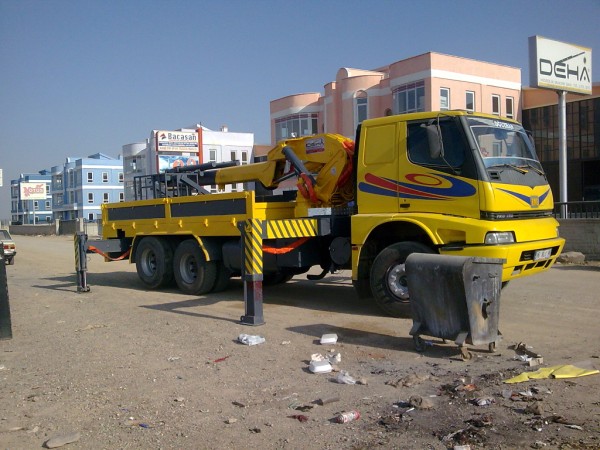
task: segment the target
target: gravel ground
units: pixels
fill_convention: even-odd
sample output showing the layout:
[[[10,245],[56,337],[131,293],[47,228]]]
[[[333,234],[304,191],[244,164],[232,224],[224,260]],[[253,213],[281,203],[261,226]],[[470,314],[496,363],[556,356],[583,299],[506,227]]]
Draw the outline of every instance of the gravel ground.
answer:
[[[567,364],[600,368],[600,330],[598,326],[600,265],[558,266],[541,275],[513,281],[501,294],[500,326],[504,339],[493,354],[486,347],[470,347],[472,359],[463,361],[455,344],[426,336],[426,352],[418,354],[408,333],[413,320],[384,317],[373,304],[357,298],[345,272],[312,283],[300,275],[286,284],[265,289],[265,326],[249,327],[238,323],[244,311],[242,281],[233,279],[225,292],[201,297],[182,295],[174,289],[148,292],[138,283],[135,267],[124,262],[104,263],[100,256],[89,256],[89,293],[76,293],[72,238],[14,236],[19,250],[14,265],[6,267],[12,322],[13,339],[0,341],[0,449],[30,449],[56,445],[71,449],[356,449],[444,449],[467,444],[472,449],[510,449],[515,448],[600,449],[600,375],[563,379],[544,379],[509,385],[502,380],[532,369],[518,359],[512,346],[520,342],[543,356],[543,367]],[[312,354],[341,354],[334,373],[313,374],[308,368]],[[241,333],[263,336],[266,342],[252,347],[236,341]],[[358,410],[361,418],[345,424],[336,423],[338,412]],[[326,333],[337,333],[337,344],[320,345],[320,337]],[[345,370],[358,384],[341,384],[335,381]]]

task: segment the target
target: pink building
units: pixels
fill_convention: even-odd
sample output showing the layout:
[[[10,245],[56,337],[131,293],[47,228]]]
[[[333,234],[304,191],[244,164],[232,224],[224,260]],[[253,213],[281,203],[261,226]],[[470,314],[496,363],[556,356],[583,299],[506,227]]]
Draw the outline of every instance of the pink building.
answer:
[[[324,93],[306,93],[293,95],[270,101],[271,141],[275,143],[282,139],[324,132],[336,133],[353,138],[358,124],[364,119],[411,112],[458,109],[482,112],[518,119],[520,115],[521,71],[516,68],[437,53],[429,52],[373,70],[342,68],[338,70],[335,80],[324,85]]]

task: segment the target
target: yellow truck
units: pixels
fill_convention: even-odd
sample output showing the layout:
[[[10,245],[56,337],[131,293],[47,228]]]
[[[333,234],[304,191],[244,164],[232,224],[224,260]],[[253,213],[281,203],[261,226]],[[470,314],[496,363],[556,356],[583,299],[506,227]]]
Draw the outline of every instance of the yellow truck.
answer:
[[[102,205],[103,240],[89,242],[89,250],[101,251],[107,260],[126,257],[135,264],[139,278],[146,287],[154,290],[174,283],[186,294],[201,295],[225,289],[231,277],[242,276],[250,295],[262,300],[262,284],[283,283],[317,265],[322,274],[308,276],[315,280],[339,270],[351,270],[352,282],[361,297],[372,298],[385,313],[395,316],[410,316],[410,298],[405,271],[405,259],[414,252],[504,259],[502,283],[549,269],[565,245],[552,214],[554,198],[529,136],[518,122],[490,115],[455,111],[406,114],[366,120],[357,129],[355,140],[331,133],[282,140],[268,154],[265,161],[227,167],[202,164],[138,178],[135,183],[136,201]],[[258,189],[229,193],[210,193],[207,187],[254,181]],[[284,180],[295,180],[297,189],[272,194]]]

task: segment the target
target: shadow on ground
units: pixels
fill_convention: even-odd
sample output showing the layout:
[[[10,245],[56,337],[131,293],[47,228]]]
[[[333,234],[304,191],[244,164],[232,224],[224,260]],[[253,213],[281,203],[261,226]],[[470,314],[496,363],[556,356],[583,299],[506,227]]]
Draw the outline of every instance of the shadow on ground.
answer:
[[[405,336],[393,336],[379,333],[356,329],[336,326],[324,323],[299,326],[289,327],[287,330],[300,334],[315,338],[315,344],[319,344],[322,334],[334,333],[338,335],[338,343],[383,349],[397,351],[402,351],[417,354],[412,336],[408,335],[408,331]],[[459,347],[451,341],[445,341],[441,339],[424,337],[423,338],[426,344],[425,349],[421,354],[430,358],[451,359],[461,360]],[[488,350],[482,347],[478,347],[467,345],[467,349],[474,354],[489,354]]]

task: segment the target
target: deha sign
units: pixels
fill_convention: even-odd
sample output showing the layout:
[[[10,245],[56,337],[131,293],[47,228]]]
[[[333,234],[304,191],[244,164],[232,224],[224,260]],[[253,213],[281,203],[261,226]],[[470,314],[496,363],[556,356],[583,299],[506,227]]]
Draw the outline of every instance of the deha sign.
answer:
[[[587,68],[584,64],[582,66],[567,62],[568,61],[580,57],[586,53],[582,52],[557,61],[553,61],[541,58],[539,60],[539,74],[544,75],[553,76],[557,78],[570,79],[574,79],[577,81],[581,81],[592,82]],[[583,63],[585,64],[587,58],[583,57]]]
[[[592,53],[590,48],[548,39],[538,36],[531,36],[529,40],[530,81],[532,86],[536,87],[583,94],[592,94]]]

